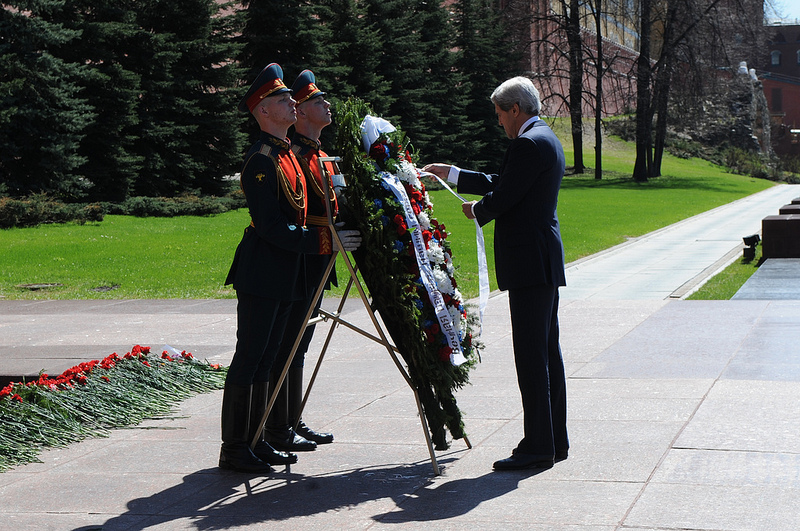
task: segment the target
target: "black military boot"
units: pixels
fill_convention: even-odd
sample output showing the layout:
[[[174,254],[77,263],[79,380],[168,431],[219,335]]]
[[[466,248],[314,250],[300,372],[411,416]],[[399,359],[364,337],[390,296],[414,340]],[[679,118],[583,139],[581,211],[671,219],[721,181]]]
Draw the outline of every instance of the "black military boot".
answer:
[[[289,384],[289,416],[288,414],[290,426],[296,426],[295,431],[298,435],[310,441],[320,444],[328,444],[333,442],[334,438],[332,433],[316,432],[306,425],[299,416],[303,397],[303,367],[290,367],[287,377]]]
[[[226,384],[223,394],[221,422],[222,436],[222,443],[219,461],[220,468],[250,473],[267,473],[272,472],[272,468],[266,463],[260,459],[250,450],[248,437],[249,429],[251,394],[252,386],[241,386]]]
[[[316,443],[308,440],[296,434],[289,422],[288,415],[288,377],[281,387],[269,416],[263,438],[276,449],[293,452],[312,451],[316,449]],[[273,371],[270,376],[270,388],[274,390],[280,375]]]
[[[269,399],[268,386],[268,382],[256,382],[253,386],[253,391],[251,397],[250,419],[249,442],[253,440],[259,427]],[[259,459],[271,465],[286,465],[288,470],[289,465],[296,463],[298,459],[296,454],[276,450],[268,443],[263,439],[264,432],[262,428],[260,433],[260,437],[252,451]]]

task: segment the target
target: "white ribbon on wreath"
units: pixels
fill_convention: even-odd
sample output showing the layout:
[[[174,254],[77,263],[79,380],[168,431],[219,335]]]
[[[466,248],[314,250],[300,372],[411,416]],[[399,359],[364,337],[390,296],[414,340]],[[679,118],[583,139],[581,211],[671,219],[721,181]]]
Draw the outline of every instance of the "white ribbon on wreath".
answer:
[[[459,325],[453,322],[453,318],[448,310],[433,273],[427,254],[421,228],[402,183],[397,176],[387,172],[381,172],[381,177],[386,186],[395,196],[404,209],[405,218],[415,251],[416,258],[422,282],[428,293],[441,328],[447,340],[447,344],[451,348],[450,361],[452,365],[458,366],[466,362],[460,342],[458,329]]]
[[[474,219],[476,230],[477,257],[479,270],[479,310],[481,329],[483,323],[484,313],[488,300],[490,290],[489,286],[488,269],[486,257],[484,234],[478,220]],[[434,178],[447,190],[453,195],[464,203],[469,202],[457,193],[443,180],[438,176],[432,173],[426,172],[421,172],[422,175],[428,176]]]

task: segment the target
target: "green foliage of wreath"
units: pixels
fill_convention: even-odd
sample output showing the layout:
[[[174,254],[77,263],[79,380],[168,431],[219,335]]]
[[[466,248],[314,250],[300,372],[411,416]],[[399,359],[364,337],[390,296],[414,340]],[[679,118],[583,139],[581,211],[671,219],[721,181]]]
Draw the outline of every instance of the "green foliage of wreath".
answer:
[[[365,116],[374,114],[367,104],[356,98],[337,106],[335,112],[339,130],[336,148],[342,159],[341,168],[347,180],[342,214],[349,228],[357,228],[362,234],[362,245],[353,255],[372,299],[372,307],[379,312],[386,329],[407,365],[409,375],[418,392],[435,447],[440,450],[448,448],[445,427],[455,440],[464,437],[464,421],[453,392],[469,383],[469,370],[479,361],[478,349],[480,345],[472,336],[478,320],[473,309],[462,303],[457,289],[452,296],[445,296],[449,310],[456,313],[461,326],[459,339],[466,362],[456,366],[450,360],[451,351],[444,334],[439,328],[434,308],[421,281],[410,233],[404,229],[404,210],[393,194],[382,185],[381,171],[395,173],[401,163],[414,161],[408,151],[409,142],[401,130],[382,135],[373,147],[384,151],[385,157],[370,158],[362,148],[361,124]],[[452,255],[445,227],[435,219],[423,184],[420,190],[406,186],[407,191],[412,192],[430,222],[427,238],[435,238],[435,242],[451,260]],[[450,267],[450,280],[455,288]],[[438,273],[441,279],[443,265]]]

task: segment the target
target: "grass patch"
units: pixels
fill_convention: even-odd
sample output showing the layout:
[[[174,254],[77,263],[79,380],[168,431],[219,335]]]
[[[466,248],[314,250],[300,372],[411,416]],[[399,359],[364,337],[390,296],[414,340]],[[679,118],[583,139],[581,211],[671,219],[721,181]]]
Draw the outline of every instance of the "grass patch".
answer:
[[[6,252],[0,253],[0,295],[9,299],[94,299],[223,298],[236,296],[233,290],[222,286],[236,246],[250,219],[247,211],[243,209],[209,217],[141,218],[130,216],[107,216],[102,223],[47,225],[31,228],[17,228],[0,231],[0,245]],[[56,284],[62,285],[36,290],[18,287],[27,284]]]
[[[756,256],[752,259],[746,259],[742,257],[738,259],[719,273],[711,278],[694,293],[686,298],[689,300],[728,300],[732,298],[742,286],[756,271],[762,262],[761,246],[756,246]]]
[[[205,217],[143,218],[108,215],[102,223],[51,225],[0,230],[0,297],[8,299],[85,299],[234,298],[236,292],[223,285],[234,251],[249,220],[247,209],[242,209]],[[773,182],[727,173],[721,168],[700,159],[681,159],[666,155],[662,169],[664,175],[638,184],[630,178],[634,161],[634,145],[609,138],[604,143],[604,178],[596,181],[592,173],[565,177],[559,199],[559,213],[567,263],[681,220],[773,186]],[[459,288],[468,299],[478,294],[476,249],[474,223],[462,215],[459,201],[446,191],[431,192],[437,219],[447,225],[455,258]],[[484,227],[491,286],[495,290],[493,250],[493,222]],[[339,259],[336,269],[341,278],[346,278],[346,269]],[[565,145],[567,160],[571,163],[571,145]],[[25,284],[42,285],[39,289],[18,287]],[[332,295],[341,294],[343,283]]]

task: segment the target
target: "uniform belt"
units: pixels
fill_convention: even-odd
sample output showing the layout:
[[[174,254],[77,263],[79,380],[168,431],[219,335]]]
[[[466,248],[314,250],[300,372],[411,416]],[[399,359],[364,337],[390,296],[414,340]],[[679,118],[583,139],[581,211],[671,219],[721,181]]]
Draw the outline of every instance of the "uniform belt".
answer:
[[[323,216],[307,215],[306,219],[307,225],[320,226],[328,226],[328,220],[327,216]]]

